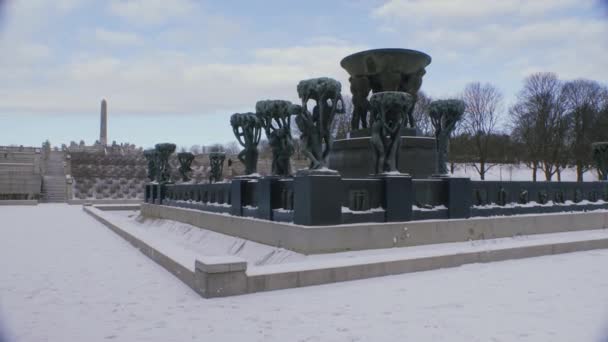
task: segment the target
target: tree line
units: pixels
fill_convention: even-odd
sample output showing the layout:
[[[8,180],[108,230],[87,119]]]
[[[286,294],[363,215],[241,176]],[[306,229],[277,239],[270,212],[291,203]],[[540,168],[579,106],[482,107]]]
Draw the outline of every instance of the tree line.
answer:
[[[505,109],[503,96],[496,86],[489,83],[482,84],[477,82],[466,85],[462,95],[467,107],[464,119],[452,140],[453,150],[451,154],[454,160],[473,164],[481,179],[485,179],[488,170],[498,163],[525,163],[532,171],[533,182],[537,180],[536,172],[541,171],[547,181],[555,179],[561,180],[561,172],[568,167],[575,167],[578,181],[583,181],[583,174],[593,167],[591,143],[608,140],[608,87],[596,81],[583,79],[561,81],[556,74],[544,72],[530,75],[524,79],[523,86],[512,105]]]

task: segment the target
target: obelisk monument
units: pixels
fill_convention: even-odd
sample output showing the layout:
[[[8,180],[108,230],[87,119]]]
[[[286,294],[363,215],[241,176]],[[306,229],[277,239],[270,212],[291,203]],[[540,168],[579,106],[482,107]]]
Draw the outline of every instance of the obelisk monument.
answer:
[[[101,106],[101,110],[100,131],[100,140],[101,145],[106,146],[107,144],[107,103],[105,99],[102,99]]]

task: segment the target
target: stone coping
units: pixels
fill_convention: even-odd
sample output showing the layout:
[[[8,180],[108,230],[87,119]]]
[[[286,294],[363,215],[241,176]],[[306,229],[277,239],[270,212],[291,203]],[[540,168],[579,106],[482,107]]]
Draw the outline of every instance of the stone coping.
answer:
[[[148,217],[173,220],[224,234],[238,237],[272,246],[284,248],[304,254],[318,254],[348,251],[424,245],[431,244],[509,237],[520,235],[542,234],[604,228],[608,228],[608,211],[602,210],[587,212],[569,212],[492,217],[480,217],[465,219],[446,219],[389,223],[360,223],[329,226],[304,226],[287,223],[214,213],[191,209],[143,203],[141,207],[141,213]]]
[[[65,202],[72,205],[78,205],[107,204],[111,205],[114,204],[139,204],[143,203],[143,200],[139,199],[130,200],[126,199],[70,199]]]
[[[29,206],[33,206],[38,205],[38,200],[0,200],[0,205],[19,205],[24,206],[22,205]]]
[[[360,149],[369,148],[370,142],[371,137],[354,137],[349,139],[343,139],[335,140],[334,143],[333,148],[338,150],[353,149]],[[435,138],[422,136],[401,136],[402,148],[406,147],[411,148],[417,148],[419,147],[429,149],[435,149]]]

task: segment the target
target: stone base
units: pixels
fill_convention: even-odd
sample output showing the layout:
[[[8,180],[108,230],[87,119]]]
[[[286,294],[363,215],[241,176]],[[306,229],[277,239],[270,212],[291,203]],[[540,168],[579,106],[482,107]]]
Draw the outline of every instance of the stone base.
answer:
[[[354,130],[349,133],[349,137],[351,138],[370,137],[371,133],[369,128],[363,128],[355,130]],[[418,130],[416,128],[406,127],[402,127],[401,130],[401,136],[418,136],[419,134]]]
[[[294,223],[305,225],[332,225],[341,224],[341,203],[340,199],[341,193],[341,177],[338,173],[322,174],[318,174],[297,175],[294,180]]]
[[[398,247],[407,247],[441,243],[464,242],[469,240],[503,238],[524,235],[555,233],[593,229],[608,229],[608,212],[590,210],[606,209],[606,204],[585,207],[589,212],[575,212],[545,213],[538,211],[533,215],[480,217],[468,219],[437,219],[421,221],[399,222],[375,222],[348,224],[320,227],[313,227],[290,223],[272,222],[251,218],[230,216],[221,214],[174,207],[147,204],[142,204],[141,214],[146,217],[171,220],[192,225],[223,234],[241,238],[272,246],[283,248],[304,254],[316,254]],[[503,215],[493,211],[489,215]],[[568,210],[583,210],[572,207]],[[407,231],[402,230],[407,225]]]
[[[374,155],[371,148],[370,136],[356,138],[335,140],[329,158],[329,168],[336,170],[341,174],[343,178],[366,177],[374,173]],[[399,155],[398,168],[400,172],[409,174],[414,178],[427,178],[436,172],[435,168],[436,158],[435,138],[429,137],[402,136]]]

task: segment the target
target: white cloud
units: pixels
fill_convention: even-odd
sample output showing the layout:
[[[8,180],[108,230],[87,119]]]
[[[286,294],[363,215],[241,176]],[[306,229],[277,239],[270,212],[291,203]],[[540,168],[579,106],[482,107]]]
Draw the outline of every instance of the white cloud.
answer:
[[[98,78],[102,78],[108,75],[116,74],[121,63],[120,59],[109,57],[102,58],[92,59],[80,62],[75,62],[69,66],[69,72],[68,76],[74,80],[86,82]]]
[[[589,78],[601,81],[608,78],[608,60],[602,51],[608,51],[608,21],[580,12],[586,10],[593,12],[595,0],[536,0],[532,1],[514,0],[489,1],[483,0],[389,0],[374,10],[372,14],[384,34],[396,37],[407,33],[409,46],[429,53],[433,58],[433,63],[428,69],[423,89],[432,94],[447,94],[459,91],[470,81],[489,81],[503,87],[509,100],[517,92],[524,77],[535,71],[553,71],[563,78]]]
[[[124,32],[107,30],[103,28],[97,28],[94,32],[95,38],[97,41],[113,45],[138,45],[142,43],[141,37],[135,33],[131,32]]]
[[[600,20],[577,18],[569,18],[567,19],[556,19],[529,23],[520,25],[500,24],[480,25],[473,30],[444,27],[421,29],[414,35],[414,40],[425,44],[454,49],[464,49],[468,50],[474,48],[480,49],[489,48],[495,49],[499,52],[508,49],[537,48],[542,47],[565,49],[571,49],[577,45],[584,44],[605,44],[604,36],[607,32],[608,24]]]
[[[92,0],[56,0],[52,1],[44,0],[29,0],[25,1],[8,1],[9,8],[7,9],[10,11],[20,11],[37,12],[41,11],[54,12],[66,12],[82,6],[91,1]]]
[[[298,44],[280,48],[257,36],[255,29],[243,28],[247,24],[229,17],[202,13],[198,0],[112,0],[104,4],[114,14],[125,20],[127,25],[106,26],[101,21],[72,28],[88,38],[57,45],[60,35],[53,36],[53,22],[63,17],[57,15],[89,0],[64,0],[63,10],[52,9],[48,0],[21,1],[0,41],[0,49],[12,52],[0,56],[0,112],[80,113],[96,111],[100,97],[108,97],[114,112],[149,113],[212,113],[253,108],[257,99],[280,98],[297,101],[296,86],[301,79],[325,76],[336,78],[343,84],[343,94],[348,94],[348,75],[338,64],[348,54],[369,48],[366,44],[357,44],[327,36],[306,38]],[[481,6],[472,10],[476,15],[457,9],[448,17],[445,8],[426,5],[429,0],[410,2],[390,0],[374,12],[380,26],[384,28],[382,44],[420,49],[433,57],[422,89],[434,96],[456,94],[468,81],[493,81],[508,94],[516,91],[503,85],[518,84],[527,72],[541,70],[555,71],[564,78],[586,77],[601,80],[608,79],[608,59],[604,58],[608,47],[606,23],[589,17],[549,17],[539,12],[540,4],[509,0],[495,2],[472,0],[465,3]],[[556,0],[554,8],[569,9],[574,0]],[[131,25],[158,25],[135,31],[128,31]],[[411,22],[412,13],[419,18],[417,23]],[[516,20],[510,21],[505,13],[511,13]],[[256,47],[255,40],[263,43],[264,48]],[[442,0],[434,4],[454,5]],[[101,40],[105,45],[89,43]],[[521,5],[523,15],[515,10]],[[452,0],[464,6],[463,0]],[[45,10],[53,14],[45,17]],[[538,0],[546,5],[548,0]]]
[[[478,21],[498,16],[509,17],[535,16],[547,14],[549,12],[575,8],[579,9],[591,7],[595,0],[504,0],[497,1],[478,0],[390,0],[372,11],[373,16],[384,18],[394,18],[415,21],[437,22],[442,21],[471,20]]]
[[[191,0],[111,0],[109,6],[110,12],[126,20],[131,23],[143,25],[149,25],[162,24],[171,19],[182,17],[189,15],[198,7],[195,1]]]
[[[168,25],[158,34],[157,38],[160,42],[188,46],[206,46],[206,48],[212,48],[223,47],[234,41],[242,41],[243,37],[252,38],[253,32],[247,30],[242,27],[242,23],[236,23],[229,18],[219,15],[214,15],[202,13],[198,13],[194,21],[182,20],[178,23]]]
[[[17,112],[69,112],[78,113],[87,112],[96,107],[100,98],[105,97],[110,101],[115,112],[144,113],[199,114],[246,109],[253,110],[256,101],[269,98],[284,99],[298,101],[296,89],[298,81],[307,78],[326,76],[337,78],[343,83],[344,93],[348,92],[347,74],[339,66],[339,60],[348,54],[366,48],[362,46],[350,45],[332,46],[296,46],[280,49],[269,48],[254,50],[247,58],[252,62],[232,63],[207,63],[198,59],[196,55],[173,51],[143,52],[132,57],[120,59],[112,56],[84,56],[57,69],[38,76],[49,78],[44,87],[33,82],[26,86],[0,91],[0,110],[10,108]]]

